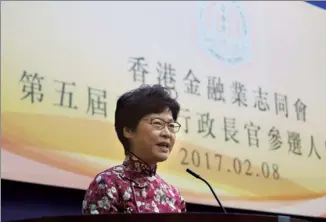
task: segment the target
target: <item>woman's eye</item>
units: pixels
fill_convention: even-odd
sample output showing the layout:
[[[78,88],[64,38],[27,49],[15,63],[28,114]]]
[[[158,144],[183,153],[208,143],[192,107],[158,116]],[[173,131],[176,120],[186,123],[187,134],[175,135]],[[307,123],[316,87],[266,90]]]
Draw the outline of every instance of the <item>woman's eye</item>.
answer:
[[[162,123],[158,121],[154,121],[152,124],[156,126],[161,126],[162,124]]]
[[[169,124],[169,128],[175,128],[175,124]]]

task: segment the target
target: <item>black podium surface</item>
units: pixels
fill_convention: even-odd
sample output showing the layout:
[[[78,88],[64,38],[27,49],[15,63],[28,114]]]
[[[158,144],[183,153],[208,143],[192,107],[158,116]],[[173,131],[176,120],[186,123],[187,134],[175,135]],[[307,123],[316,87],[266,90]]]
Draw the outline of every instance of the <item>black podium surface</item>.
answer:
[[[73,216],[49,217],[21,220],[16,220],[23,222],[72,222],[76,221],[81,222],[127,222],[135,221],[148,222],[219,222],[223,221],[236,222],[262,222],[260,221],[269,222],[304,222],[308,220],[297,219],[285,216],[271,216],[261,215],[243,214],[239,214],[207,213],[194,213],[172,214],[155,214],[152,213],[148,214],[122,214],[100,215]]]

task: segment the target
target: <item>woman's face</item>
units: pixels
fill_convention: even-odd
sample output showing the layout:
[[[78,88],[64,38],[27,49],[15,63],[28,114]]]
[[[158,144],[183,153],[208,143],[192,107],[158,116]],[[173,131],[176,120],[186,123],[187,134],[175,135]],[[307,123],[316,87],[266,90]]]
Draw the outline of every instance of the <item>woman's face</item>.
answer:
[[[139,122],[138,125],[134,131],[124,131],[125,137],[129,139],[131,146],[131,151],[137,156],[147,163],[153,166],[160,162],[167,160],[174,146],[176,137],[175,132],[180,128],[179,124],[174,122],[171,111],[169,109],[165,109],[162,113],[155,114],[155,113],[144,116]]]

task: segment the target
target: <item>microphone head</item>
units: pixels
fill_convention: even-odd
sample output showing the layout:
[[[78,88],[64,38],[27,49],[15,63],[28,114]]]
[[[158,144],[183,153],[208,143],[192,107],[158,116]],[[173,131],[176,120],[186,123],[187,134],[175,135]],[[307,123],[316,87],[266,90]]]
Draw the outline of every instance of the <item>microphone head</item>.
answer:
[[[200,176],[188,168],[187,167],[186,171],[193,176],[197,178],[202,178]]]

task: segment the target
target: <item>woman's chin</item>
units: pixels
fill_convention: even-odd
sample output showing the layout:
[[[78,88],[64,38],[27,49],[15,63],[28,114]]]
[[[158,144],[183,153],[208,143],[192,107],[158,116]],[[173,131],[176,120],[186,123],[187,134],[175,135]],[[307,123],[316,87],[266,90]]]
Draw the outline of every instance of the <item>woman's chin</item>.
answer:
[[[155,160],[156,158],[157,162],[162,162],[167,160],[169,156],[169,152],[159,152],[154,154],[155,156]]]

